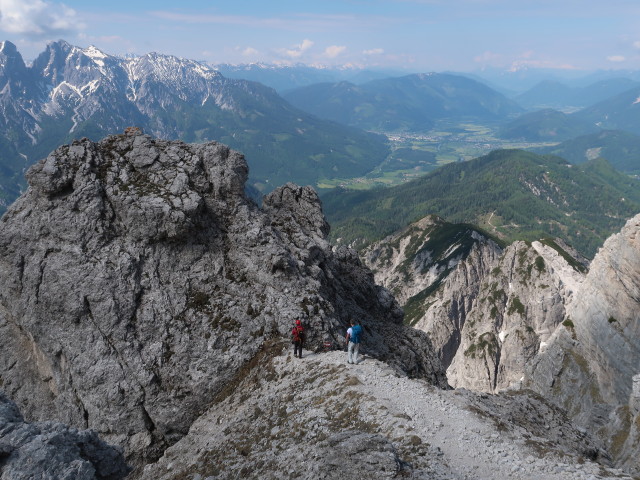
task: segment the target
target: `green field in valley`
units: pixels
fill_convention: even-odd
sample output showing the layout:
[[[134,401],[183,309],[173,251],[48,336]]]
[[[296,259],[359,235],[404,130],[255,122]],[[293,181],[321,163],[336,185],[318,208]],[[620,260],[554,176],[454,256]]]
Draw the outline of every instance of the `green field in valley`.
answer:
[[[339,187],[356,190],[364,190],[401,184],[421,176],[443,165],[455,162],[465,161],[485,155],[491,151],[504,148],[523,149],[556,145],[552,143],[539,143],[506,141],[496,137],[498,125],[485,125],[471,122],[457,123],[441,121],[430,131],[423,133],[384,133],[388,138],[391,148],[391,153],[383,162],[365,176],[349,178],[320,179],[316,185],[319,190],[323,190]]]

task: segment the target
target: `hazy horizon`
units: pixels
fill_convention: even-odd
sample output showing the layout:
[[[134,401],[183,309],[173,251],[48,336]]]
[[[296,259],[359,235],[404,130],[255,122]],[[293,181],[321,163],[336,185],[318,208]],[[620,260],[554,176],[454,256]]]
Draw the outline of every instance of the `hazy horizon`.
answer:
[[[25,59],[34,59],[50,41],[61,39],[82,47],[93,45],[107,53],[120,55],[156,52],[218,64],[223,63],[240,64],[249,63],[326,65],[428,72],[433,71],[476,72],[489,69],[516,71],[524,69],[544,69],[566,74],[605,70],[640,70],[640,34],[636,24],[640,7],[634,0],[615,0],[608,3],[572,0],[561,2],[524,0],[517,2],[506,0],[403,0],[296,2],[290,0],[266,3],[254,0],[202,2],[186,0],[179,3],[160,1],[125,2],[117,0],[101,5],[73,0],[62,2],[43,0],[0,0],[0,27],[2,38],[16,44]]]

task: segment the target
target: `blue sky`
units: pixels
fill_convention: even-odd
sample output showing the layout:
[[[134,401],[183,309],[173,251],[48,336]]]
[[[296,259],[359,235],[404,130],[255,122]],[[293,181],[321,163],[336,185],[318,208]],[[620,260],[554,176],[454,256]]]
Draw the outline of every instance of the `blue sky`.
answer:
[[[640,0],[436,0],[353,0],[291,1],[287,0],[137,1],[110,0],[106,2],[30,0],[0,0],[0,38],[12,41],[27,60],[35,58],[48,41],[62,39],[82,47],[93,45],[110,54],[144,54],[152,51],[216,63],[296,63],[380,67],[418,71],[477,71],[491,67],[511,70],[525,67],[581,71],[600,69],[640,69]]]

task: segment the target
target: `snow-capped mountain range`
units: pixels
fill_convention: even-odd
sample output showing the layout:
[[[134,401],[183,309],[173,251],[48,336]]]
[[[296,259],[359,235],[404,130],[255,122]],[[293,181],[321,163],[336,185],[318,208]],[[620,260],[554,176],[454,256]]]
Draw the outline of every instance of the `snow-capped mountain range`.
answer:
[[[130,58],[109,55],[92,46],[82,49],[61,40],[52,43],[28,66],[15,46],[7,41],[0,43],[0,194],[5,205],[18,195],[24,170],[59,145],[85,136],[96,140],[108,134],[122,132],[127,126],[138,126],[151,136],[197,142],[217,140],[243,152],[249,161],[252,183],[265,192],[284,182],[312,183],[324,177],[365,173],[384,158],[387,150],[380,137],[317,119],[291,106],[272,89],[255,82],[227,78],[213,68],[196,61],[156,53]]]
[[[123,95],[137,109],[122,113],[133,123],[140,120],[133,111],[148,112],[150,87],[161,87],[179,100],[203,104],[210,99],[224,111],[240,108],[224,85],[229,82],[219,72],[197,62],[172,56],[154,53],[132,58],[122,58],[108,55],[93,46],[83,49],[71,45],[63,40],[49,44],[44,52],[28,68],[24,63],[21,56],[14,45],[6,41],[0,44],[0,49],[3,86],[2,93],[3,101],[14,101],[27,100],[29,106],[27,110],[31,117],[28,133],[35,136],[38,131],[36,125],[43,115],[56,116],[72,107],[74,112],[70,132],[75,131],[80,123],[89,119],[97,112],[113,108],[114,104],[107,104],[101,101],[111,95]],[[159,124],[151,133],[155,135],[170,135],[176,131]],[[103,122],[99,125],[105,128],[118,128],[120,124],[110,126],[108,122]]]

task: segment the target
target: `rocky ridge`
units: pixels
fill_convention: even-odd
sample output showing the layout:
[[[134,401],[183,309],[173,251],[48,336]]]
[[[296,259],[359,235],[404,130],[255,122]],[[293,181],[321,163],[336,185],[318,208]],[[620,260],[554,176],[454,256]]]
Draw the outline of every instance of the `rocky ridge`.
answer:
[[[631,478],[612,466],[607,449],[632,456],[637,435],[633,429],[618,446],[573,426],[561,410],[540,396],[519,390],[498,396],[479,395],[466,389],[450,390],[442,363],[444,334],[430,341],[426,333],[402,325],[403,313],[390,291],[375,284],[373,275],[352,249],[332,247],[326,239],[329,229],[315,191],[288,183],[265,197],[261,209],[244,195],[247,167],[243,156],[216,142],[194,145],[153,139],[134,129],[96,143],[84,139],[61,147],[28,171],[29,189],[0,220],[0,360],[0,384],[31,423],[22,443],[46,454],[61,434],[74,454],[87,461],[76,435],[96,446],[97,436],[123,450],[132,471],[128,478],[280,478],[284,476],[307,478],[392,478],[396,476],[437,479],[472,478],[558,479]],[[454,291],[453,277],[473,285],[479,273],[493,279],[475,288],[473,301],[459,296],[457,310],[468,314],[459,327],[459,351],[472,336],[465,331],[473,321],[475,307],[493,304],[510,330],[498,340],[504,341],[530,326],[532,345],[566,356],[575,355],[557,348],[563,340],[572,348],[577,342],[566,325],[551,331],[553,307],[568,309],[568,303],[549,300],[538,312],[551,312],[538,323],[527,324],[512,295],[492,295],[492,302],[482,301],[503,268],[511,276],[503,284],[529,304],[534,297],[524,297],[526,284],[562,293],[581,286],[561,249],[535,243],[504,248],[467,227],[446,226],[447,235],[423,235],[417,243],[404,242],[403,250],[419,252],[419,271],[427,271],[439,282],[434,291]],[[360,319],[364,327],[364,362],[347,368],[343,353],[328,350],[341,347],[345,328],[350,318]],[[293,359],[286,349],[292,319],[302,318],[309,334],[304,359]],[[618,276],[633,294],[633,277],[620,276],[634,263],[632,226],[610,250],[626,249]],[[0,441],[2,479],[22,478],[12,465],[21,450]],[[618,427],[637,418],[637,384],[625,387],[630,397],[615,417]],[[65,452],[47,457],[69,459],[61,466],[91,479],[91,467]],[[25,424],[13,406],[0,429],[1,433]],[[482,365],[493,353],[483,345],[483,355],[467,356],[468,366]],[[56,420],[53,437],[40,436],[42,420]],[[496,385],[518,386],[505,374],[486,377]],[[434,305],[447,316],[453,313],[443,296]],[[105,474],[120,479],[127,466],[119,465]],[[118,455],[118,451],[101,443],[101,455]],[[524,342],[507,345],[516,352],[528,352]],[[558,364],[542,361],[535,365],[544,372]],[[477,317],[476,328],[498,328]],[[532,361],[507,364],[525,370]],[[553,282],[552,272],[560,272],[564,282]],[[422,226],[443,226],[433,217]]]
[[[503,246],[486,234],[469,225],[455,225],[433,216],[423,219],[365,250],[361,256],[375,273],[376,280],[394,293],[407,312],[406,320],[418,329],[428,332],[443,364],[448,370],[448,379],[451,385],[487,392],[497,392],[519,386],[525,373],[525,367],[546,345],[552,335],[567,317],[569,306],[584,280],[586,270],[582,263],[572,258],[562,245],[550,240],[531,242],[519,241]]]
[[[290,350],[265,358],[220,403],[218,409],[211,409],[194,423],[187,436],[170,448],[158,462],[146,467],[143,476],[160,480],[179,478],[198,480],[254,478],[267,479],[294,478],[311,479],[404,478],[438,480],[505,479],[544,480],[632,478],[622,471],[608,467],[607,455],[590,435],[573,427],[562,411],[541,398],[525,393],[498,396],[478,395],[467,390],[442,390],[423,381],[400,375],[382,362],[367,357],[357,365],[346,365],[344,352],[305,353],[303,359],[294,358]]]
[[[445,368],[451,364],[459,348],[467,315],[471,312],[479,294],[480,284],[478,280],[489,274],[492,267],[503,251],[499,245],[470,226],[449,224],[437,216],[428,216],[365,250],[362,255],[365,261],[375,273],[377,282],[391,290],[405,309],[407,323],[428,332]]]
[[[349,318],[360,319],[368,339],[365,353],[389,363],[393,368],[447,387],[444,371],[424,333],[402,326],[402,311],[387,290],[374,284],[371,272],[362,265],[356,253],[345,248],[333,249],[326,239],[328,228],[317,196],[311,188],[287,184],[266,197],[262,210],[243,194],[248,168],[243,156],[216,142],[196,145],[156,140],[134,129],[127,134],[108,137],[97,143],[84,139],[59,148],[27,172],[30,187],[0,220],[0,384],[29,420],[56,420],[77,428],[93,430],[108,442],[123,447],[128,461],[139,473],[142,466],[161,457],[166,449],[184,437],[195,420],[206,411],[224,390],[242,377],[248,365],[278,339],[287,338],[293,319],[302,318],[308,332],[308,349],[340,344]]]

